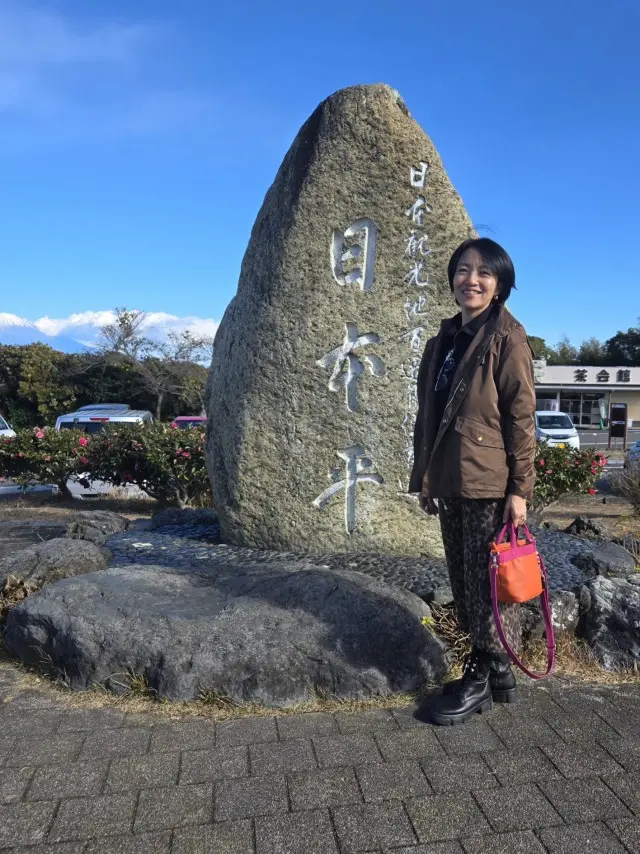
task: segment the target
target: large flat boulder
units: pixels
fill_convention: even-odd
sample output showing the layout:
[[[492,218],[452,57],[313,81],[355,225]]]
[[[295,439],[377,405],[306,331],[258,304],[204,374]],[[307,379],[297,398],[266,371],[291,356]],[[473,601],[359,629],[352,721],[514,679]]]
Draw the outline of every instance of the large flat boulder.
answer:
[[[418,365],[427,339],[437,332],[441,318],[456,313],[445,270],[452,251],[473,233],[472,224],[431,140],[414,120],[398,93],[386,85],[367,85],[341,90],[320,104],[298,133],[258,214],[242,266],[238,289],[219,326],[208,385],[207,462],[224,542],[251,547],[291,551],[442,556],[438,520],[426,516],[406,493],[412,460]]]
[[[63,578],[97,571],[106,568],[111,558],[111,552],[92,543],[81,540],[71,540],[64,538],[56,538],[19,550],[0,560],[0,591],[8,580],[20,582],[34,589]]]
[[[62,673],[73,688],[82,689],[99,682],[115,689],[130,675],[143,676],[159,697],[188,701],[209,690],[238,702],[256,702],[275,707],[295,704],[324,694],[342,698],[361,698],[417,690],[425,681],[441,679],[446,669],[444,646],[419,621],[430,613],[427,605],[413,594],[353,572],[281,563],[179,568],[145,566],[113,567],[90,575],[60,581],[29,597],[7,615],[5,644],[24,661],[36,663],[45,660]]]

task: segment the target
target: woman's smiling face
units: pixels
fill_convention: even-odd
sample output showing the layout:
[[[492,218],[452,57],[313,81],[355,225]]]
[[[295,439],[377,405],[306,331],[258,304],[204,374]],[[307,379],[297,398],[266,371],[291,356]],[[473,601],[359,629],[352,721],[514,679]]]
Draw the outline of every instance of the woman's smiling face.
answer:
[[[498,279],[491,271],[479,252],[474,247],[466,250],[460,258],[453,280],[454,296],[461,308],[471,317],[479,315],[488,307],[499,292]]]

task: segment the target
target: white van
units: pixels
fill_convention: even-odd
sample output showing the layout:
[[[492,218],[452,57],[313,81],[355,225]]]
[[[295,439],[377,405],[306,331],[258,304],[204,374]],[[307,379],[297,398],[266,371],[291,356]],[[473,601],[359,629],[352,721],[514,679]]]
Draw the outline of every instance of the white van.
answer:
[[[128,404],[117,403],[95,403],[97,404],[86,405],[78,408],[77,412],[81,412],[106,409],[111,410],[119,410],[123,411],[132,409]]]
[[[11,438],[16,436],[15,432],[3,418],[4,417],[0,416],[0,438]]]
[[[55,426],[55,430],[70,429],[81,430],[89,434],[98,432],[107,424],[117,423],[122,424],[145,424],[154,422],[151,412],[143,410],[113,410],[108,408],[99,409],[87,408],[58,417]]]
[[[535,411],[535,418],[536,438],[538,442],[546,442],[552,446],[565,445],[575,449],[580,449],[580,439],[572,420],[568,414],[561,412],[548,410],[548,411]]]

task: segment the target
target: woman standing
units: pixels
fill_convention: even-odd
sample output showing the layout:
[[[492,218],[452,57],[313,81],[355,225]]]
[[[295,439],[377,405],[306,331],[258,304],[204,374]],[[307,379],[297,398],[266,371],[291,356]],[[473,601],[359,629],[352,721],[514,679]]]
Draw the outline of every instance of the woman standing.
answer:
[[[420,504],[427,514],[439,514],[452,591],[460,628],[471,635],[472,651],[465,663],[462,679],[447,683],[442,694],[423,703],[416,716],[442,725],[466,722],[474,713],[490,710],[493,702],[514,702],[516,693],[515,677],[497,634],[492,609],[488,566],[489,545],[502,523],[511,519],[515,525],[524,524],[534,485],[535,424],[535,393],[531,352],[524,328],[504,307],[516,280],[513,263],[503,248],[488,238],[466,240],[452,255],[448,268],[449,285],[461,310],[456,316],[443,322],[438,335],[427,343],[418,374],[418,411],[414,434],[414,461],[409,492],[420,492]],[[520,640],[519,605],[500,605],[507,640],[515,651]]]

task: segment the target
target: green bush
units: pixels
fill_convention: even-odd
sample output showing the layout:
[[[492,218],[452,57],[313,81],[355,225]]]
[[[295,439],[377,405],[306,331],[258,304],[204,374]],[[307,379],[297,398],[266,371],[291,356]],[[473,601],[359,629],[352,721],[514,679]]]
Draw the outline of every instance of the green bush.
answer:
[[[204,454],[205,429],[201,428],[178,430],[163,424],[155,423],[143,426],[108,425],[100,432],[91,436],[86,447],[87,475],[90,480],[103,480],[118,486],[134,484],[149,495],[164,504],[172,504],[179,507],[212,505],[212,501]]]
[[[556,500],[565,494],[595,493],[595,483],[603,466],[606,462],[603,455],[591,449],[576,450],[569,447],[552,446],[544,442],[537,445],[535,460],[536,480],[532,505],[536,509],[540,509]]]
[[[35,428],[18,430],[15,438],[0,438],[0,477],[12,480],[26,488],[30,483],[56,484],[64,497],[72,497],[67,485],[67,480],[84,469],[86,461],[85,454],[87,438],[73,430],[56,431],[52,428]]]

